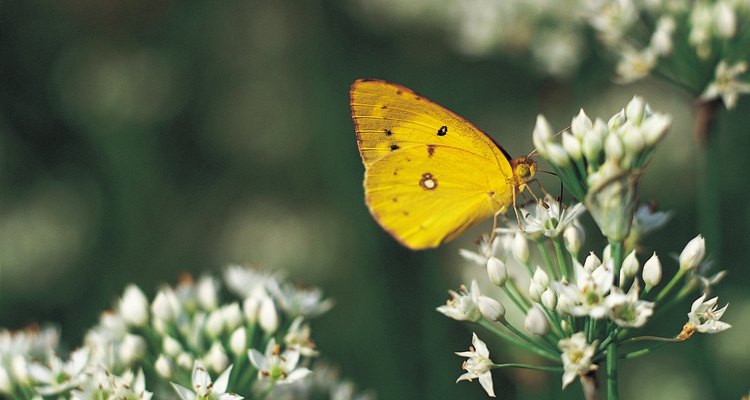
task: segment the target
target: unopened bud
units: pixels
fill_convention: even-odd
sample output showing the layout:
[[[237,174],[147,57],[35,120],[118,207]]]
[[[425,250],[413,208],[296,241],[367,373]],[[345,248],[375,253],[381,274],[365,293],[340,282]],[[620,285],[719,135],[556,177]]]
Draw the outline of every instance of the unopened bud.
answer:
[[[705,255],[705,240],[702,235],[699,234],[688,243],[680,254],[679,259],[680,269],[687,272],[694,270],[702,262]]]
[[[494,322],[500,321],[504,318],[506,311],[504,307],[501,303],[494,299],[487,296],[479,296],[477,301],[477,305],[483,317],[488,320]]]
[[[653,287],[659,284],[662,276],[662,268],[658,257],[655,252],[654,252],[651,258],[644,264],[642,276],[644,281],[647,286]]]
[[[505,265],[502,261],[495,257],[490,257],[487,263],[487,271],[491,282],[496,286],[501,287],[504,285],[508,278],[507,269]]]
[[[521,264],[526,265],[528,264],[530,257],[530,251],[527,240],[523,233],[517,232],[514,237],[511,249],[513,255]]]
[[[548,333],[549,329],[549,323],[546,317],[543,312],[538,306],[533,306],[528,312],[525,319],[524,324],[525,329],[532,335],[542,336]]]

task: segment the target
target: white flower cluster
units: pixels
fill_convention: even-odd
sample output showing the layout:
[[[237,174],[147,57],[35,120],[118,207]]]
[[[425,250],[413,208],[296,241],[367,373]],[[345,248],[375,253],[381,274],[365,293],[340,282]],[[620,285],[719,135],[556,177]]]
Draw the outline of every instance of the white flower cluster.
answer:
[[[538,0],[531,2],[524,0],[493,1],[489,0],[367,0],[353,0],[360,15],[374,25],[374,29],[393,26],[441,30],[457,51],[468,56],[484,57],[499,53],[518,55],[533,61],[524,65],[532,65],[542,73],[558,77],[566,77],[575,72],[584,58],[586,22],[580,18],[575,4],[553,0]]]
[[[718,333],[731,327],[720,319],[728,307],[719,308],[717,297],[706,300],[708,291],[724,274],[706,277],[707,266],[705,240],[700,234],[685,245],[671,273],[665,274],[658,254],[640,254],[646,234],[665,225],[670,215],[647,206],[638,207],[637,192],[638,178],[650,153],[669,127],[670,117],[653,111],[638,96],[607,122],[599,119],[591,121],[582,110],[573,120],[571,131],[554,136],[543,117],[539,117],[533,136],[539,151],[556,170],[567,186],[576,185],[584,202],[567,206],[548,196],[543,203],[526,205],[521,210],[523,230],[515,227],[497,229],[492,241],[479,242],[478,252],[462,250],[461,256],[485,269],[490,282],[502,290],[505,296],[499,297],[483,293],[477,281],[450,293],[451,299],[437,310],[453,319],[479,324],[511,343],[556,363],[556,367],[492,363],[487,346],[474,334],[472,350],[456,354],[469,358],[463,365],[464,373],[458,380],[478,379],[490,396],[494,396],[490,371],[494,368],[519,367],[561,372],[563,389],[580,376],[587,383],[603,363],[628,353],[627,341],[655,341],[654,349],[665,342],[682,342],[695,333]],[[696,291],[703,292],[692,306],[682,330],[673,337],[654,340],[654,336],[638,336],[657,312],[665,312]],[[587,209],[609,243],[602,251],[579,257],[587,234],[579,220]],[[506,319],[506,311],[523,315],[523,328],[513,317]],[[630,356],[641,356],[653,350],[648,348]],[[670,277],[663,283],[663,275]]]
[[[734,108],[740,94],[750,93],[750,80],[741,78],[748,68],[746,49],[750,40],[750,34],[747,29],[750,22],[750,5],[747,1],[724,0],[665,0],[641,2],[634,0],[582,0],[585,19],[596,31],[602,43],[620,57],[616,69],[618,80],[625,83],[640,79],[654,72],[700,96],[703,101],[721,98],[728,109]]]
[[[185,274],[176,286],[163,286],[151,301],[135,284],[128,286],[112,311],[104,312],[96,326],[87,332],[82,346],[62,359],[58,356],[58,333],[53,329],[32,329],[16,332],[0,331],[0,394],[20,399],[36,399],[40,396],[53,396],[59,399],[150,399],[155,392],[158,398],[209,399],[275,398],[292,390],[299,399],[329,398],[338,392],[341,399],[366,399],[370,396],[357,394],[350,383],[340,382],[337,376],[329,374],[318,380],[314,390],[307,376],[312,374],[313,360],[319,354],[311,337],[309,319],[327,312],[333,304],[318,288],[300,288],[274,275],[239,266],[231,266],[226,269],[223,281],[213,276],[204,276],[197,280]],[[219,376],[214,382],[210,376]]]

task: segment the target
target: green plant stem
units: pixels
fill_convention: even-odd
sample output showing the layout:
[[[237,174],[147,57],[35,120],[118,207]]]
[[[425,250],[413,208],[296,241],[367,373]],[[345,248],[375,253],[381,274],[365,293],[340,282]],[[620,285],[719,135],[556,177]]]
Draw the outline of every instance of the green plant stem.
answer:
[[[506,283],[505,287],[509,288],[517,298],[523,307],[524,314],[531,306],[530,301],[522,293],[516,284],[513,280],[509,279]]]
[[[607,355],[606,359],[607,371],[607,386],[608,400],[619,400],[618,379],[618,367],[617,343],[613,341],[607,346]]]
[[[707,242],[707,252],[712,255],[715,263],[721,265],[720,255],[721,241],[721,181],[722,173],[719,137],[716,127],[717,115],[722,103],[719,98],[713,101],[696,103],[694,126],[694,135],[699,147],[698,166],[698,214],[699,228],[706,238],[711,238]]]
[[[500,322],[512,332],[523,339],[528,343],[539,347],[549,351],[553,354],[558,354],[558,349],[555,343],[551,343],[547,337],[543,336],[540,337],[547,346],[545,347],[541,346],[539,341],[528,335],[520,331],[507,321],[504,320]]]
[[[547,266],[547,270],[552,274],[555,280],[560,280],[560,273],[555,267],[551,257],[550,252],[547,246],[542,242],[537,242],[537,248],[543,259],[544,264]]]
[[[552,240],[554,245],[557,257],[558,262],[563,278],[570,282],[572,274],[570,266],[568,261],[569,257],[566,257],[566,252],[562,243],[561,239],[559,237]]]
[[[623,260],[623,252],[624,248],[623,241],[617,241],[609,240],[610,248],[610,254],[612,259],[614,263],[614,272],[613,270],[614,277],[614,281],[616,285],[618,284],[620,272]]]
[[[680,269],[673,277],[665,287],[660,291],[655,300],[656,303],[658,303],[664,299],[674,288],[678,282],[680,282],[685,274],[684,270]]]
[[[554,372],[563,372],[563,367],[543,366],[538,366],[525,364],[511,363],[507,363],[505,364],[494,364],[492,368],[517,368],[535,370],[539,371]]]
[[[498,336],[512,344],[522,349],[527,350],[552,361],[560,362],[559,356],[555,353],[549,351],[545,348],[538,347],[536,344],[531,345],[515,336],[504,331],[495,325],[485,320],[480,320],[479,325],[487,329]]]
[[[504,292],[511,300],[520,311],[525,315],[528,309],[527,309],[521,301],[517,298],[516,297],[514,292],[510,289],[511,285],[509,285],[506,281],[506,283],[502,288]]]

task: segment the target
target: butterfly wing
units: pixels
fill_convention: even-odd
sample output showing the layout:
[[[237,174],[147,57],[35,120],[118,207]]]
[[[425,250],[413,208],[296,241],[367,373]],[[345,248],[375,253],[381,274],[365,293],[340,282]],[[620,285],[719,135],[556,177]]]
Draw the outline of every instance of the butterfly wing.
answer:
[[[431,248],[451,239],[470,227],[499,211],[506,209],[512,202],[511,168],[508,155],[485,134],[461,117],[401,86],[382,81],[360,80],[353,84],[350,92],[352,115],[355,123],[359,148],[366,170],[364,184],[367,204],[372,214],[381,226],[404,245],[413,249]]]

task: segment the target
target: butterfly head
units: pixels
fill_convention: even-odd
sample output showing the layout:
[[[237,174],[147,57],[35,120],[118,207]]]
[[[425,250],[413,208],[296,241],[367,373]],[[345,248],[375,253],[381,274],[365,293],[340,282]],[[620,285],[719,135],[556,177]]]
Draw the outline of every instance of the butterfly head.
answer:
[[[519,157],[511,160],[511,165],[513,169],[514,175],[516,181],[516,185],[520,186],[533,179],[537,169],[537,162],[530,157]]]

